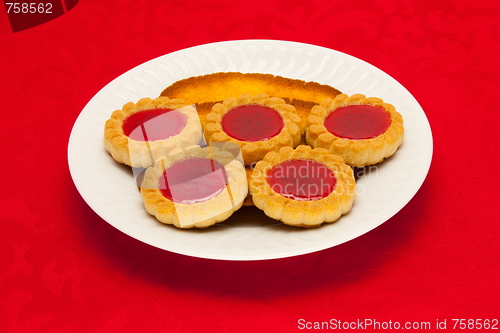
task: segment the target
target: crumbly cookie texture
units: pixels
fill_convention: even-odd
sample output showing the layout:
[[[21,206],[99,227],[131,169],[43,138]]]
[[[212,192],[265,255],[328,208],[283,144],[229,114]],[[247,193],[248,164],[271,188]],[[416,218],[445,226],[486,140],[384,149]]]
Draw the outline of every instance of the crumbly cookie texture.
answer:
[[[295,109],[292,105],[286,103],[283,99],[262,94],[252,96],[244,94],[236,98],[231,97],[226,99],[221,103],[218,103],[213,106],[211,112],[206,116],[205,129],[205,138],[208,143],[217,142],[231,142],[240,146],[245,165],[249,165],[262,159],[269,151],[277,151],[282,147],[286,146],[295,147],[300,143],[303,130],[302,122]],[[268,140],[250,142],[237,140],[225,133],[221,125],[222,117],[235,108],[243,105],[261,105],[275,110],[283,119],[284,125],[280,133]]]
[[[194,107],[176,99],[171,99],[167,97],[160,97],[155,99],[147,98],[142,98],[136,103],[130,102],[124,105],[121,110],[115,110],[105,124],[104,135],[104,140],[105,148],[117,162],[133,167],[148,167],[152,165],[157,158],[168,155],[173,150],[177,148],[185,148],[192,145],[199,144],[202,137],[202,127],[196,110]],[[132,139],[125,135],[123,128],[124,121],[130,116],[141,111],[152,109],[171,109],[179,112],[186,116],[187,120],[186,125],[179,134],[163,140],[149,141],[137,141]]]
[[[295,150],[290,147],[281,148],[278,152],[269,152],[264,159],[256,164],[249,181],[249,188],[254,204],[268,216],[289,225],[300,227],[317,227],[324,223],[334,222],[344,214],[349,212],[356,196],[355,187],[355,181],[352,168],[345,164],[341,156],[330,154],[326,149],[318,148],[314,149],[305,145],[300,145]],[[312,160],[322,164],[332,171],[336,180],[335,188],[327,197],[313,201],[301,201],[288,198],[274,191],[267,181],[268,172],[274,167],[286,161],[294,160]]]
[[[341,94],[333,99],[326,99],[319,105],[313,107],[307,120],[306,129],[306,143],[313,147],[326,148],[329,152],[341,156],[349,166],[359,167],[376,164],[393,155],[402,143],[404,136],[404,127],[402,115],[397,111],[393,105],[386,103],[381,98],[367,97],[362,94],[357,94],[349,96],[345,94]],[[351,105],[369,105],[382,107],[390,116],[390,125],[384,133],[374,138],[369,139],[353,140],[339,137],[329,132],[324,124],[327,117],[337,109]]]
[[[287,78],[270,74],[254,73],[224,72],[220,72],[200,76],[196,76],[177,81],[165,89],[160,95],[183,100],[187,103],[192,104],[196,104],[203,125],[205,116],[209,113],[213,105],[221,102],[227,98],[247,94],[255,95],[260,94],[264,94],[285,99],[290,104],[294,106],[305,123],[307,117],[311,108],[319,103],[326,98],[333,98],[342,92],[332,87],[314,82],[308,82],[296,79]]]
[[[148,213],[154,216],[161,222],[165,224],[171,224],[178,228],[186,229],[195,228],[205,228],[225,220],[241,207],[248,192],[247,180],[244,166],[236,159],[232,153],[212,147],[191,146],[185,150],[177,149],[171,152],[169,156],[159,158],[152,167],[147,169],[140,190],[145,207]],[[214,160],[223,165],[227,176],[227,183],[224,189],[214,197],[206,201],[189,204],[174,202],[163,196],[159,188],[159,178],[168,167],[187,158],[206,158]]]

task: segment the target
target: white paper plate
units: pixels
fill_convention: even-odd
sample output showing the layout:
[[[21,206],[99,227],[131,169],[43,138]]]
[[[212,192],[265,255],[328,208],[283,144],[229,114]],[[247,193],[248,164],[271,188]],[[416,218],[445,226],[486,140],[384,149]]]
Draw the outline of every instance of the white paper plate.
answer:
[[[82,111],[74,125],[69,141],[68,152],[69,166],[73,180],[82,197],[94,211],[106,221],[121,231],[141,241],[165,250],[196,257],[229,260],[256,260],[280,258],[304,254],[332,247],[353,239],[375,228],[390,218],[406,205],[419,189],[427,174],[432,159],[432,134],[427,118],[416,100],[401,84],[379,69],[355,57],[326,48],[295,42],[268,40],[239,40],[202,45],[167,54],[135,67],[112,81],[94,96]],[[267,73],[330,85],[348,94],[361,93],[368,96],[379,97],[394,105],[405,119],[405,140],[394,156],[377,166],[371,168],[357,182],[358,195],[351,212],[336,222],[314,229],[303,229],[285,226],[270,219],[255,207],[242,208],[224,223],[202,230],[180,230],[160,223],[146,212],[129,168],[115,163],[103,147],[103,128],[112,111],[121,108],[123,104],[145,97],[155,98],[168,86],[178,80],[192,76],[229,71]]]

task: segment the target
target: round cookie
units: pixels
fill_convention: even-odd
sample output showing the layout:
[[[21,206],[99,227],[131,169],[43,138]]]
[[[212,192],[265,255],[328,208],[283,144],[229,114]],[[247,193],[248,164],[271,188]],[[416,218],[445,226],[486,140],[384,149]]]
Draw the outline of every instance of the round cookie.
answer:
[[[155,99],[147,98],[140,99],[136,104],[130,102],[124,105],[121,110],[115,110],[105,124],[104,137],[105,148],[117,162],[133,167],[140,167],[144,168],[152,165],[157,158],[168,155],[171,151],[177,148],[183,149],[194,144],[199,144],[202,137],[202,129],[196,109],[179,100],[172,100],[167,97],[160,97]]]
[[[393,105],[386,103],[381,99],[373,97],[368,98],[360,93],[350,96],[341,93],[337,98],[324,100],[320,105],[313,107],[307,120],[306,131],[306,141],[310,146],[323,148],[342,157],[349,166],[360,167],[375,164],[393,155],[401,144],[404,136],[404,128],[402,115],[398,113]]]
[[[258,95],[252,96],[244,94],[236,98],[227,98],[223,102],[214,105],[211,112],[206,116],[205,131],[205,137],[208,144],[215,142],[231,142],[240,146],[245,165],[249,165],[262,159],[269,151],[276,151],[285,146],[295,147],[300,143],[302,132],[302,123],[293,106],[286,103],[282,99],[265,95]]]
[[[337,155],[330,154],[327,150],[320,148],[313,149],[309,146],[300,145],[295,150],[290,147],[285,147],[276,152],[269,152],[264,159],[256,164],[249,181],[249,188],[254,204],[268,216],[289,225],[301,227],[316,227],[326,222],[334,222],[344,214],[349,212],[356,196],[355,189],[355,181],[352,168],[345,164],[342,158]]]
[[[195,145],[183,151],[179,149],[172,151],[168,157],[160,157],[153,166],[147,169],[140,190],[145,207],[148,213],[156,217],[160,222],[173,225],[178,228],[205,228],[225,220],[235,211],[241,207],[248,191],[247,180],[244,165],[230,152],[211,147],[201,148]]]

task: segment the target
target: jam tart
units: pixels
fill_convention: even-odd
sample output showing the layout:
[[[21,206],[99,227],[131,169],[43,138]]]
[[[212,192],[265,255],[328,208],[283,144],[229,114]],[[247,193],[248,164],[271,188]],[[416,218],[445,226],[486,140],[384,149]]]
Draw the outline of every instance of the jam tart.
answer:
[[[235,211],[241,207],[248,192],[247,180],[244,165],[231,152],[212,147],[191,146],[185,150],[177,149],[172,151],[168,157],[160,157],[153,166],[147,169],[140,190],[147,212],[155,217],[164,224],[171,224],[178,228],[205,228],[225,220]]]
[[[104,138],[105,148],[117,162],[133,167],[142,168],[151,166],[157,158],[168,155],[173,150],[179,148],[183,149],[189,146],[199,144],[202,137],[202,127],[196,110],[193,106],[187,105],[182,101],[165,97],[160,97],[155,99],[143,98],[136,103],[129,102],[123,106],[121,110],[115,110],[105,124]]]
[[[341,156],[349,166],[358,167],[375,164],[393,155],[402,143],[404,135],[404,129],[403,118],[393,105],[386,103],[380,98],[370,97],[360,94],[349,96],[345,94],[341,94],[333,99],[326,99],[319,105],[313,107],[307,120],[306,131],[306,143],[313,147],[325,148],[330,152]]]
[[[268,216],[289,225],[300,227],[316,227],[326,222],[334,222],[344,214],[349,212],[356,196],[355,180],[352,168],[346,164],[340,156],[331,154],[326,149],[320,148],[313,149],[305,145],[300,145],[295,150],[290,147],[281,148],[278,152],[269,152],[264,159],[256,164],[249,181],[249,188],[254,204]]]
[[[253,96],[245,94],[235,98],[227,98],[222,103],[218,103],[213,106],[211,112],[207,114],[204,128],[206,141],[209,145],[213,142],[231,142],[241,147],[241,151],[245,165],[249,165],[262,159],[269,151],[276,151],[285,146],[295,147],[300,143],[303,129],[301,120],[293,106],[286,103],[283,99],[262,94]]]

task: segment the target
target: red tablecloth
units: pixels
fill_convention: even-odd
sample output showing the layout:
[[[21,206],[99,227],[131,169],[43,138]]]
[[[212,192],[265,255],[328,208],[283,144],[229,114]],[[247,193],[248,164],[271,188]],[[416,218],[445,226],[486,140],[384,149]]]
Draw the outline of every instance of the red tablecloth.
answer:
[[[395,0],[359,1],[275,0],[239,2],[231,1],[111,1],[83,0],[65,14],[45,24],[13,33],[6,13],[0,5],[0,67],[2,174],[0,205],[0,332],[209,332],[306,331],[316,327],[315,322],[327,322],[332,330],[347,321],[352,329],[388,329],[390,325],[442,325],[446,319],[447,330],[470,328],[488,320],[500,328],[499,265],[500,261],[498,183],[499,150],[495,136],[499,134],[500,2],[492,0],[399,1]],[[224,40],[259,38],[296,41],[319,45],[348,53],[375,65],[402,83],[418,100],[430,121],[434,138],[434,158],[426,181],[406,207],[380,227],[348,243],[315,253],[285,259],[251,262],[233,262],[194,258],[163,251],[140,242],[116,230],[92,211],[76,190],[67,167],[67,144],[72,126],[83,107],[105,84],[124,72],[152,58],[187,47]]]

